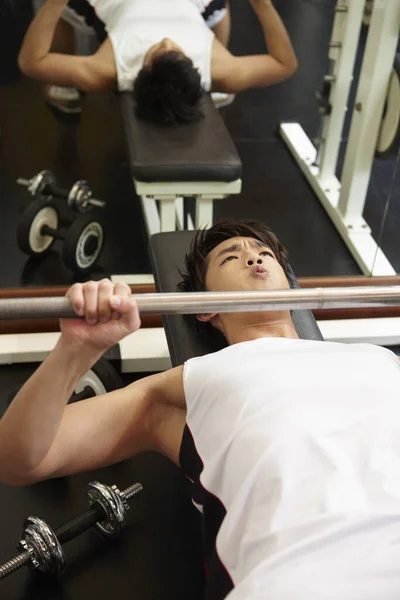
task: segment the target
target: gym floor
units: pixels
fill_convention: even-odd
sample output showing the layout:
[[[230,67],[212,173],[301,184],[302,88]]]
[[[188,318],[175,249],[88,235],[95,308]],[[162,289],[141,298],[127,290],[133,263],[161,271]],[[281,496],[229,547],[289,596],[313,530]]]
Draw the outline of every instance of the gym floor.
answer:
[[[42,85],[17,73],[16,58],[24,31],[31,17],[31,0],[6,0],[0,10],[0,157],[0,287],[69,285],[75,281],[118,274],[150,272],[143,218],[130,176],[123,129],[117,99],[113,94],[84,96],[82,116],[77,120],[60,119],[44,103]],[[42,582],[25,574],[15,575],[0,584],[2,600],[48,598],[53,600],[88,597],[107,598],[111,595],[130,591],[140,599],[193,599],[202,597],[202,571],[192,566],[200,564],[197,545],[192,541],[199,537],[199,526],[186,494],[181,493],[186,483],[177,469],[160,457],[145,455],[102,471],[15,489],[0,485],[0,496],[2,505],[0,563],[13,556],[24,518],[35,512],[54,525],[85,509],[83,485],[94,479],[125,486],[140,479],[146,488],[146,501],[139,504],[133,536],[128,530],[120,541],[102,544],[95,533],[88,534],[82,542],[71,542],[69,571],[64,584]],[[280,121],[299,121],[311,138],[317,136],[319,121],[315,93],[321,86],[328,62],[327,57],[335,0],[274,0],[289,31],[299,60],[299,70],[291,80],[268,89],[242,93],[232,105],[221,111],[243,162],[243,190],[240,196],[214,202],[214,217],[256,218],[267,222],[289,249],[291,262],[297,277],[362,274],[283,143],[276,135]],[[106,201],[107,242],[98,266],[87,276],[75,275],[64,267],[60,257],[60,243],[56,242],[51,252],[40,260],[28,258],[17,248],[16,232],[21,212],[30,200],[25,190],[16,184],[17,177],[28,178],[44,168],[52,170],[61,186],[68,187],[78,179],[87,179],[95,196]],[[231,0],[233,25],[230,49],[237,54],[263,52],[263,35],[247,0]],[[394,169],[394,160],[374,162],[364,215],[376,237],[379,233]],[[400,224],[400,173],[395,181],[381,246],[395,268],[400,273],[399,230]],[[37,365],[1,366],[0,375],[0,414],[5,410],[8,393],[25,380]]]

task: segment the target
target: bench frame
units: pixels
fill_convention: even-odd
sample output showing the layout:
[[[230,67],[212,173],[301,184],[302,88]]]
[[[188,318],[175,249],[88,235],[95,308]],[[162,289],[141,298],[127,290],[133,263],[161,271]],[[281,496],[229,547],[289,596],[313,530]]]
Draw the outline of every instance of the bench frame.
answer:
[[[133,178],[136,192],[140,198],[148,235],[150,236],[156,233],[188,229],[188,230],[211,227],[213,221],[213,201],[226,198],[230,195],[241,193],[242,179],[230,182],[141,182]],[[187,214],[187,222],[185,227],[185,198],[196,198],[194,223],[191,214]]]

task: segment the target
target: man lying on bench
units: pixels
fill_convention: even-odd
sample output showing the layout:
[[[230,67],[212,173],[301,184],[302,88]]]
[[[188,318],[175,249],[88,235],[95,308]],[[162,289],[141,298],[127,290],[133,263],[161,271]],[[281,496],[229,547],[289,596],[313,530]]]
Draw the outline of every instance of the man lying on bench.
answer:
[[[74,56],[73,38],[66,22],[60,19],[68,0],[46,0],[27,31],[19,56],[19,64],[22,71],[32,77],[56,86],[48,87],[47,98],[50,103],[65,112],[80,112],[79,91],[64,86],[71,86],[87,92],[98,92],[111,90],[128,91],[133,89],[138,113],[142,118],[156,122],[186,122],[198,120],[202,115],[200,103],[203,90],[232,94],[250,88],[267,86],[290,77],[297,69],[296,58],[283,23],[270,0],[250,0],[264,32],[270,54],[251,56],[233,56],[227,48],[230,32],[230,14],[227,0],[88,0],[70,0],[69,7],[83,17],[88,24],[94,27],[101,46],[92,56]]]
[[[198,315],[198,320],[220,330],[226,338],[227,348],[196,358],[165,372],[147,377],[109,394],[67,405],[76,383],[107,349],[141,326],[138,312],[127,285],[105,281],[73,285],[68,294],[75,309],[86,320],[63,320],[58,344],[16,396],[0,423],[0,481],[10,485],[28,485],[37,481],[104,467],[146,450],[158,451],[182,468],[193,483],[193,499],[204,515],[205,546],[208,568],[207,598],[295,600],[390,600],[400,595],[400,365],[392,351],[368,344],[345,344],[299,339],[289,311],[209,314]],[[187,291],[263,290],[289,288],[290,269],[285,250],[265,224],[227,222],[199,232],[188,255],[181,288]]]

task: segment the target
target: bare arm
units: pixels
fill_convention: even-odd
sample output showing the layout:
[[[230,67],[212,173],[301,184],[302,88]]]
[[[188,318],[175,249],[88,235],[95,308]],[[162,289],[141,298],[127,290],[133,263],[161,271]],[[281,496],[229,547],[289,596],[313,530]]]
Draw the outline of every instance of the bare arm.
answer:
[[[131,306],[124,317],[126,322],[116,321],[90,326],[84,322],[68,324],[67,328],[81,329],[78,335],[62,334],[56,347],[18,393],[0,422],[0,481],[10,485],[26,485],[41,480],[89,470],[112,464],[145,450],[158,450],[177,462],[185,419],[182,367],[142,379],[121,390],[68,405],[68,400],[79,378],[99,357],[110,342],[110,329],[115,337],[115,330],[137,329],[137,311]],[[80,343],[88,334],[92,343]]]
[[[235,57],[216,40],[214,41],[212,67],[213,91],[220,91],[230,93],[235,93],[251,88],[264,87],[286,79],[295,73],[297,69],[297,60],[286,29],[280,17],[272,4],[271,0],[250,0],[264,31],[265,39],[269,54]]]
[[[116,73],[114,58],[110,42],[106,40],[100,50],[94,56],[79,56],[55,53],[50,52],[56,28],[67,0],[46,0],[30,25],[28,29],[21,48],[18,60],[20,69],[30,77],[54,84],[68,86],[75,86],[86,92],[105,91],[115,87]]]

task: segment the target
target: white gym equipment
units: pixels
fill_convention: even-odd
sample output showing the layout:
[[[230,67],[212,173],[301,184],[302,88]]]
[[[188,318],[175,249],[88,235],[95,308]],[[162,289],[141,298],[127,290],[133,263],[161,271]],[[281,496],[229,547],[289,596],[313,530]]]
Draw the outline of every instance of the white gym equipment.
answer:
[[[346,151],[341,180],[335,176],[342,131],[345,119],[361,27],[364,15],[364,2],[360,0],[338,0],[335,15],[329,53],[333,68],[325,77],[325,82],[330,84],[329,104],[331,108],[325,116],[320,149],[315,147],[299,123],[281,123],[280,133],[302,171],[360,267],[364,275],[395,275],[395,270],[372,236],[370,228],[363,218],[363,213],[374,155],[376,150],[398,42],[400,22],[400,0],[375,0],[369,22],[369,28]],[[393,97],[397,89],[394,82],[390,89]]]

